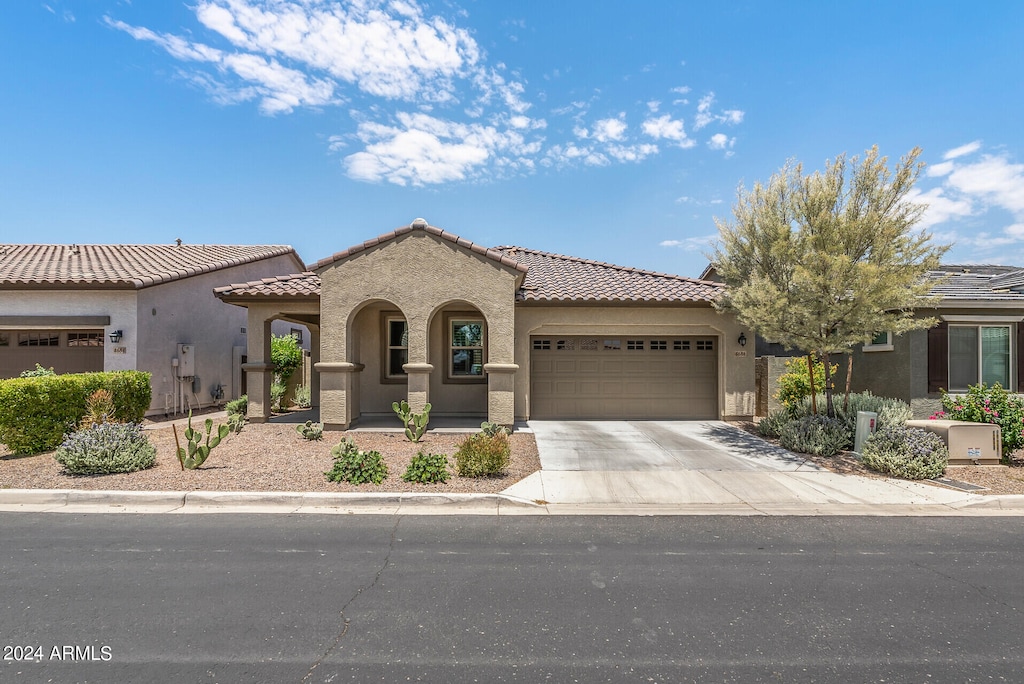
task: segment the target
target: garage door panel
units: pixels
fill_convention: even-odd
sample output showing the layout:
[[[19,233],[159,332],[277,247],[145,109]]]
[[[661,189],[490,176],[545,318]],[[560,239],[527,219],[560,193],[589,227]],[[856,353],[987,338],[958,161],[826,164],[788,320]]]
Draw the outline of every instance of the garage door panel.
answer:
[[[596,345],[593,338],[562,338],[556,346],[553,339],[546,349],[537,344],[531,356],[532,416],[536,418],[623,419],[714,419],[718,417],[717,359],[715,339],[704,337],[674,338],[669,342],[652,344],[651,338],[623,338],[621,345],[604,344],[605,337]]]

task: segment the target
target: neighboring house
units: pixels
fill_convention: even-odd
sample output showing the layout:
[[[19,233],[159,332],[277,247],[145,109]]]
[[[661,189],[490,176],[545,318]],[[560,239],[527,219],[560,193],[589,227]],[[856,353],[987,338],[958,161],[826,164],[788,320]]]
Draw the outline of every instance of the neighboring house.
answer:
[[[315,372],[311,384],[325,427],[343,430],[364,415],[391,414],[391,402],[406,398],[417,411],[430,401],[433,415],[475,416],[505,424],[528,418],[714,419],[752,416],[754,389],[753,358],[738,340],[744,331],[732,316],[719,315],[711,305],[722,289],[718,284],[515,247],[485,248],[419,220],[322,260],[307,272],[216,288],[218,298],[248,308],[249,419],[266,420],[270,384],[269,337],[272,320],[301,321],[309,326]]]
[[[240,369],[246,343],[246,314],[211,295],[213,287],[232,279],[251,280],[304,269],[303,262],[290,246],[172,245],[47,245],[15,244],[0,246],[0,377],[14,377],[38,364],[61,373],[122,370],[140,370],[152,373],[153,399],[148,413],[164,413],[235,397],[242,393],[244,379]],[[279,334],[287,334],[294,326],[282,320],[273,329]]]
[[[940,408],[941,391],[965,392],[969,385],[998,383],[1012,392],[1024,392],[1024,366],[1021,362],[1024,342],[1024,269],[1011,266],[970,265],[966,266],[950,265],[929,274],[932,279],[948,278],[933,288],[932,293],[942,297],[936,308],[920,310],[919,315],[938,318],[939,323],[929,330],[919,330],[897,336],[882,331],[871,343],[854,352],[853,390],[858,391],[867,389],[878,395],[900,398],[910,403],[916,417],[927,417]]]

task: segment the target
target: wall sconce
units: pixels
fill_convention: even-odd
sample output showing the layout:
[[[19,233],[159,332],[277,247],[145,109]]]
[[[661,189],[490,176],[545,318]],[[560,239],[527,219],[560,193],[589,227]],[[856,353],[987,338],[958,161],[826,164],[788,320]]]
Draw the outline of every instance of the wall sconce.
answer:
[[[110,332],[109,336],[111,343],[115,344],[119,343],[122,338],[123,334],[122,330],[114,330]]]
[[[747,339],[744,332],[741,332],[737,341],[740,346],[742,347],[746,345],[747,341]]]

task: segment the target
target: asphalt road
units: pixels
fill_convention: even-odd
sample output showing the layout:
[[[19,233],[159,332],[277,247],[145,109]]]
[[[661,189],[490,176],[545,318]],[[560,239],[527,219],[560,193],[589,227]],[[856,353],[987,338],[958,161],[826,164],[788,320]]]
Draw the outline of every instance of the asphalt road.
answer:
[[[0,682],[962,682],[1020,681],[1024,668],[1021,580],[1024,575],[1024,518],[477,517],[393,517],[379,516],[0,514],[0,648]]]

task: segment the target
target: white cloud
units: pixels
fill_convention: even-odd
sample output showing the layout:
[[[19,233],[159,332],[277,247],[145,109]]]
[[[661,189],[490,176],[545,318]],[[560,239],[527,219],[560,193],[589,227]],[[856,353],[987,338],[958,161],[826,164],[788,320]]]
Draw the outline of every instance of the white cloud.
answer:
[[[973,141],[973,142],[954,148],[946,152],[943,157],[944,160],[949,160],[977,152],[981,147],[981,141]]]
[[[711,136],[707,145],[712,149],[719,150],[724,150],[733,146],[735,142],[735,138],[730,138],[724,134],[718,133]]]
[[[661,241],[658,246],[669,248],[677,248],[686,251],[702,251],[706,249],[720,237],[716,234],[709,234],[702,236],[689,237],[681,240],[677,239],[670,239]]]
[[[673,119],[667,114],[657,118],[650,118],[643,122],[642,129],[645,134],[656,139],[666,139],[672,141],[682,148],[691,148],[696,144],[694,140],[688,138],[684,129],[684,121],[677,119]]]
[[[711,110],[715,100],[714,92],[710,92],[699,100],[696,115],[694,119],[694,130],[699,130],[712,123],[718,123],[730,125],[736,125],[742,122],[744,117],[744,111],[736,109],[731,109],[716,113]]]
[[[948,175],[955,167],[955,163],[951,161],[948,161],[928,166],[926,170],[926,175],[932,177],[939,177]]]
[[[173,71],[223,106],[252,101],[266,115],[285,115],[297,109],[348,106],[350,117],[339,134],[324,137],[329,151],[344,154],[343,165],[352,179],[416,186],[532,172],[538,164],[551,167],[638,163],[660,152],[658,141],[665,140],[673,147],[692,148],[697,143],[686,134],[679,106],[692,108],[685,98],[666,106],[658,99],[639,99],[633,103],[645,119],[640,127],[628,125],[627,112],[594,121],[588,113],[604,97],[602,89],[594,89],[588,98],[546,111],[548,116],[571,116],[574,141],[558,126],[553,134],[529,96],[524,78],[500,62],[490,62],[471,31],[459,24],[470,14],[441,3],[427,7],[421,0],[196,0],[189,6],[196,23],[172,33],[104,17],[106,25],[135,39],[158,47],[180,65]],[[742,110],[713,111],[714,94],[708,93],[698,106],[697,120],[732,125],[743,122]],[[669,89],[673,96],[686,96],[691,88],[682,85]],[[543,92],[533,98],[539,103],[555,99],[555,94]],[[559,70],[548,70],[543,79],[560,76]],[[523,29],[522,22],[506,21],[507,26]],[[548,140],[545,135],[561,135],[563,140]]]
[[[915,187],[910,190],[906,197],[907,201],[928,206],[917,225],[922,228],[928,228],[955,219],[966,217],[972,215],[972,205],[969,200],[952,198],[946,195],[942,188],[935,188],[925,191]]]
[[[958,165],[949,175],[946,182],[951,187],[969,196],[977,197],[985,203],[1003,208],[1016,215],[1024,215],[1024,165],[1010,163],[1006,157],[984,155],[980,161],[968,164]]]

